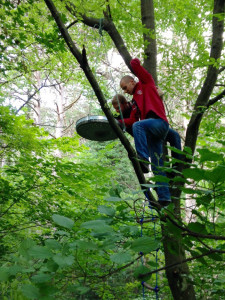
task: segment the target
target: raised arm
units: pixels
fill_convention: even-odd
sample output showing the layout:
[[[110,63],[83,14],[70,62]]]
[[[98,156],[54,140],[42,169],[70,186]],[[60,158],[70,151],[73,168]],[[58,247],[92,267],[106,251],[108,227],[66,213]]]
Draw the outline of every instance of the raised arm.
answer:
[[[155,85],[152,75],[143,67],[141,66],[140,62],[141,61],[137,58],[131,60],[130,64],[135,74],[138,78],[143,84],[150,83],[150,82]]]

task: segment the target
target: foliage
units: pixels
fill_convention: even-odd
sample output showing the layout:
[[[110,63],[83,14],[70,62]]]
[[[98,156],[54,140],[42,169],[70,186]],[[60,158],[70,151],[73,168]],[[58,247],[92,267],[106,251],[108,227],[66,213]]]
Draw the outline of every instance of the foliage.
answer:
[[[43,1],[13,1],[3,0],[0,7],[1,90],[0,95],[2,105],[0,109],[0,149],[2,165],[0,177],[1,198],[0,203],[0,260],[0,294],[2,299],[138,299],[141,294],[141,275],[153,288],[156,280],[155,269],[164,266],[161,225],[169,236],[178,236],[189,259],[190,272],[187,279],[194,284],[198,299],[222,299],[225,274],[221,264],[224,247],[223,237],[224,219],[224,150],[224,108],[222,99],[207,109],[199,133],[196,154],[192,157],[188,152],[180,152],[188,161],[182,175],[178,170],[175,177],[170,179],[171,189],[181,189],[181,209],[189,199],[196,200],[191,221],[186,221],[184,209],[179,220],[170,207],[161,211],[155,223],[149,222],[139,225],[146,202],[138,186],[125,152],[117,141],[103,144],[82,141],[78,135],[53,139],[43,130],[35,126],[33,120],[26,118],[32,114],[27,106],[19,115],[14,112],[38,91],[35,72],[40,72],[41,89],[64,84],[69,93],[72,89],[71,104],[75,95],[82,93],[81,102],[72,110],[68,111],[67,118],[73,122],[88,110],[86,99],[96,99],[77,63],[67,49],[57,27]],[[214,65],[220,68],[224,65],[224,53],[218,62],[209,59],[211,33],[212,1],[187,1],[171,0],[166,2],[154,1],[159,64],[158,71],[171,124],[183,134],[185,124],[190,118],[209,65]],[[125,71],[124,65],[111,69],[106,54],[115,47],[107,35],[85,25],[81,22],[83,13],[100,20],[107,9],[108,1],[71,1],[77,8],[77,18],[67,11],[66,2],[54,1],[66,26],[79,49],[85,45],[88,60],[106,98],[110,100],[115,92],[114,86]],[[143,57],[146,45],[141,36],[149,31],[141,24],[140,2],[136,1],[110,1],[110,10],[114,23],[134,56]],[[172,299],[166,279],[160,272],[160,294],[163,299]],[[224,88],[224,73],[222,69],[211,97],[217,96]],[[43,120],[52,126],[56,123],[52,109],[43,108]],[[173,255],[179,256],[179,246],[169,249]],[[151,177],[148,187],[155,188],[156,177]],[[144,216],[148,220],[152,218],[148,207]],[[144,254],[145,267],[141,263],[140,252]],[[153,252],[159,248],[157,264]],[[92,100],[93,111],[100,112]],[[170,163],[178,163],[174,158]],[[9,101],[13,108],[6,105]],[[151,290],[148,296],[153,297]]]

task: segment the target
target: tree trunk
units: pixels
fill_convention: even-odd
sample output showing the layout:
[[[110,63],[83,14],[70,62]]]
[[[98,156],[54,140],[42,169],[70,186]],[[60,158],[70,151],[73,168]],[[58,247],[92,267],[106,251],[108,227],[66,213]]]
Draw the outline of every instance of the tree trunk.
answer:
[[[56,126],[55,137],[58,138],[63,136],[63,129],[65,124],[64,119],[65,121],[65,114],[64,109],[65,105],[64,92],[64,88],[63,84],[60,84],[59,86],[60,90],[60,94],[58,98],[57,96],[56,110],[57,114],[57,121]]]
[[[142,22],[143,28],[145,28],[149,30],[148,34],[143,33],[144,43],[144,48],[145,46],[144,52],[145,56],[144,59],[144,63],[143,65],[151,74],[152,75],[156,85],[158,84],[156,66],[157,68],[157,48],[156,41],[155,28],[154,9],[154,5],[153,0],[141,0],[141,8]]]
[[[185,145],[191,148],[194,154],[198,134],[200,125],[204,112],[208,108],[209,100],[218,77],[219,71],[216,65],[211,63],[208,68],[207,75],[199,95],[197,99],[195,104],[193,113],[187,129],[186,139],[185,141]],[[215,0],[214,3],[212,31],[213,31],[211,50],[210,57],[211,61],[217,61],[221,56],[223,45],[224,22],[224,18],[220,18],[224,15],[224,8],[225,4],[224,0]],[[220,17],[217,16],[220,15]]]
[[[38,92],[34,98],[33,105],[34,111],[33,118],[35,122],[35,124],[40,124],[41,122],[41,99],[40,92]],[[41,78],[40,71],[36,71],[34,75],[37,83],[37,86],[35,86],[36,90],[40,90],[41,86]]]
[[[194,289],[192,284],[188,281],[189,269],[187,263],[180,264],[186,259],[181,237],[177,237],[177,235],[173,233],[168,231],[166,224],[162,224],[162,229],[163,243],[165,258],[165,265],[168,266],[174,263],[178,263],[178,266],[171,268],[166,269],[166,274],[171,291],[175,300],[192,300],[196,299]],[[157,85],[157,75],[156,68],[157,62],[156,39],[144,34],[144,45],[148,44],[145,50],[145,60],[144,64],[146,69],[151,73]],[[155,35],[154,15],[154,11],[153,0],[141,0],[142,23],[144,27],[150,29],[150,33]],[[175,203],[175,208],[173,212],[180,219],[180,202],[179,200]],[[175,191],[176,194],[180,195],[180,191],[177,188]],[[173,194],[170,196],[174,196]]]

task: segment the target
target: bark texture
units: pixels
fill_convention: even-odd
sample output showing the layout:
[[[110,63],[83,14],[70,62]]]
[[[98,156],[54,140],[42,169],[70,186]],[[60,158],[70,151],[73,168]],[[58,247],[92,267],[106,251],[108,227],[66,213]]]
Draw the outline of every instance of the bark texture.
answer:
[[[142,22],[143,28],[148,30],[148,33],[144,33],[143,35],[144,41],[144,51],[145,55],[144,60],[144,64],[143,66],[150,72],[153,77],[156,84],[157,85],[158,85],[157,74],[157,59],[156,61],[157,53],[157,49],[155,31],[154,5],[153,0],[141,0],[141,8]]]

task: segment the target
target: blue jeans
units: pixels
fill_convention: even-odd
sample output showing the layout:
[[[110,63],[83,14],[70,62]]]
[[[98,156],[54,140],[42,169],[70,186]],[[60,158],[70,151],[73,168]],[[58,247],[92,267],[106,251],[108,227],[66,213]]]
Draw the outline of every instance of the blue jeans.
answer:
[[[169,129],[169,130],[166,137],[166,142],[169,142],[170,146],[175,148],[181,150],[181,139],[179,133],[174,130],[170,128]],[[180,154],[177,153],[173,151],[171,151],[171,153],[172,157],[177,159],[181,159]]]
[[[132,127],[135,144],[136,150],[139,156],[148,160],[150,155],[151,162],[151,166],[152,170],[155,175],[159,175],[166,176],[164,172],[157,168],[163,166],[163,161],[162,157],[163,153],[163,143],[166,136],[168,132],[169,126],[167,122],[161,119],[154,119],[150,118],[148,119],[139,121],[134,123]],[[170,194],[168,184],[163,182],[157,182],[156,184],[161,186],[157,188],[158,201],[170,200]]]

